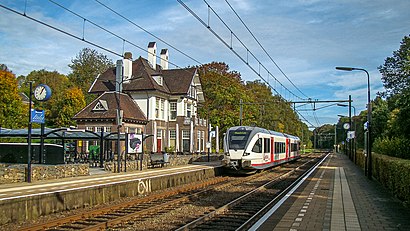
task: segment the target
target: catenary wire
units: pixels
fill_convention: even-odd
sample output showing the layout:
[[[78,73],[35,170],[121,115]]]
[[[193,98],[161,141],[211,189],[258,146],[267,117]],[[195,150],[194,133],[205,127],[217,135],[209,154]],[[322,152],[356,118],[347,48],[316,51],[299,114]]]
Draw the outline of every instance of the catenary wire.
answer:
[[[309,98],[307,95],[302,92],[284,72],[280,67],[273,59],[271,56],[262,45],[253,33],[245,23],[236,11],[228,1],[229,0],[225,0],[228,5],[238,18],[240,21],[258,44],[265,53],[269,58],[272,62],[278,69],[286,78],[301,94],[307,98]]]
[[[201,18],[189,7],[181,0],[176,0],[205,27],[226,46],[243,62],[260,78],[274,91],[279,95],[283,97],[276,88],[272,87],[272,85],[264,78],[262,76],[254,67],[250,65],[247,59],[248,59],[248,55],[250,55],[258,62],[259,66],[259,68],[262,67],[268,74],[268,79],[270,75],[271,76],[285,89],[291,94],[300,99],[302,99],[302,98],[298,96],[291,91],[278,80],[276,78],[256,57],[236,35],[226,24],[214,10],[210,5],[205,2],[207,5],[209,10],[212,11],[227,28],[231,33],[231,36],[234,36],[241,44],[246,50],[247,52],[247,56],[246,60],[230,45],[219,35]]]

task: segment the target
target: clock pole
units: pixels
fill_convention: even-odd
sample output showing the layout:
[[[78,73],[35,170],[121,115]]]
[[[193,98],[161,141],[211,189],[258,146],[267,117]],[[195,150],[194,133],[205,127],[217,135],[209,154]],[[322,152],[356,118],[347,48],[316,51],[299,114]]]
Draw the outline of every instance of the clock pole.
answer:
[[[30,81],[29,84],[29,112],[28,135],[28,156],[27,175],[27,182],[30,183],[31,183],[31,133],[32,127],[31,114],[32,96],[32,81]]]

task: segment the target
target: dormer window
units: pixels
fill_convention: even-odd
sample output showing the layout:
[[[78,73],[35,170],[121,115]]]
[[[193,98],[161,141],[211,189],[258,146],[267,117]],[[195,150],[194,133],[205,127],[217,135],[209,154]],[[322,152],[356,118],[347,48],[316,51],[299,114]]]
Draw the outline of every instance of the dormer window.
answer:
[[[163,86],[163,77],[159,75],[155,76],[153,76],[154,80],[158,83],[156,84]]]
[[[108,110],[108,105],[106,100],[99,100],[92,110],[93,111],[98,111],[103,112]]]

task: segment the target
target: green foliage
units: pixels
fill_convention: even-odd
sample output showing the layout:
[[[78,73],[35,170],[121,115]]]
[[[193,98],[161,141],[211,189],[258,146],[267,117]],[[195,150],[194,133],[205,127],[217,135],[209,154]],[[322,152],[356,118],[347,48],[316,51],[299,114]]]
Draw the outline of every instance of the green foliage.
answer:
[[[378,153],[390,156],[398,157],[399,158],[410,159],[410,145],[409,147],[410,140],[406,138],[402,137],[391,137],[393,138],[385,137],[378,137],[373,144],[373,151],[377,152]]]
[[[57,107],[57,109],[59,112],[56,117],[54,123],[57,127],[68,127],[72,125],[75,125],[75,121],[72,119],[74,115],[86,106],[84,95],[82,93],[81,89],[80,89],[76,87],[72,87],[74,88],[67,89],[65,92],[64,96],[64,100],[58,102]]]
[[[72,72],[68,77],[73,84],[81,89],[83,93],[86,97],[86,104],[90,103],[96,96],[87,93],[89,88],[93,82],[96,77],[101,74],[109,68],[114,66],[114,64],[105,54],[99,53],[95,50],[88,48],[83,48],[76,57],[76,58],[71,60],[71,64],[67,65],[71,68]]]
[[[28,108],[24,106],[18,92],[17,80],[11,72],[3,70],[0,70],[0,123],[0,127],[11,128],[21,128],[28,123],[28,118],[24,116],[26,115],[28,116]]]
[[[393,157],[383,155],[373,154],[372,157],[372,161],[373,177],[377,179],[384,187],[388,188],[391,193],[396,197],[404,202],[405,204],[410,205],[410,160],[405,160]]]
[[[408,89],[410,86],[410,36],[405,36],[402,41],[399,50],[393,52],[393,57],[387,57],[383,65],[378,67],[379,70],[382,75],[382,79],[386,92],[384,92],[384,96],[390,96],[402,93],[404,89]]]
[[[200,78],[206,101],[205,105],[199,109],[199,113],[202,118],[209,118],[212,125],[220,127],[220,134],[223,134],[230,127],[240,125],[240,108],[242,100],[242,125],[256,126],[287,133],[295,135],[300,137],[309,148],[312,144],[309,140],[311,133],[308,129],[307,125],[301,122],[296,114],[285,100],[279,96],[274,95],[267,85],[258,81],[250,81],[245,84],[241,80],[241,76],[238,72],[229,70],[229,66],[224,63],[213,62],[213,63],[202,65],[199,69]]]

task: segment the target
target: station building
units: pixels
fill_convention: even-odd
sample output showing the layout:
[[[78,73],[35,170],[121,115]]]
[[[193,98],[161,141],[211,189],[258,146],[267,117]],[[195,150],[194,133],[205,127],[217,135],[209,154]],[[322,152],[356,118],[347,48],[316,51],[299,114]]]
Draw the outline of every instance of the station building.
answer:
[[[157,65],[157,48],[155,42],[149,42],[148,47],[148,59],[140,57],[132,61],[132,54],[127,52],[122,60],[118,60],[122,66],[122,78],[118,80],[117,67],[111,68],[98,76],[89,89],[89,93],[99,95],[95,100],[74,116],[79,129],[85,129],[97,132],[116,132],[118,127],[116,119],[118,105],[120,108],[122,120],[121,133],[142,133],[153,136],[147,139],[144,144],[144,150],[152,152],[172,151],[186,153],[205,152],[205,145],[208,138],[208,121],[199,117],[197,111],[199,105],[205,102],[199,76],[195,67],[179,69],[169,69],[169,54],[167,49],[162,49],[160,53],[160,63]],[[83,146],[90,145],[86,142]]]

